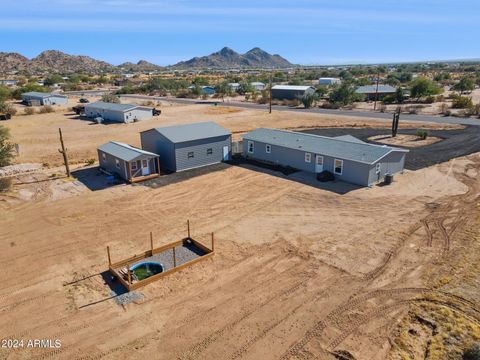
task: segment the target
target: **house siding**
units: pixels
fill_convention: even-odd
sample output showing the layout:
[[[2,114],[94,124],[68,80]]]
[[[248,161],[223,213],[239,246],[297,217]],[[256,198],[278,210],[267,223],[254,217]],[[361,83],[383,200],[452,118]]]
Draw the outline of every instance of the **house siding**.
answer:
[[[161,164],[161,168],[171,171],[176,171],[175,150],[174,144],[168,139],[161,134],[153,129],[140,133],[141,141],[141,146],[144,150],[158,154],[160,157]]]
[[[224,136],[202,139],[175,144],[175,149],[176,171],[179,171],[202,166],[218,163],[223,161],[223,147],[228,145],[229,157],[231,159],[231,137],[229,134],[228,136]],[[194,153],[194,157],[189,159],[188,155],[189,151]],[[212,148],[212,154],[207,156],[207,149]]]
[[[141,120],[152,117],[152,110],[142,109],[134,109],[125,112],[99,108],[99,107],[85,105],[85,116],[91,118],[101,117],[107,121],[117,122],[128,123]]]
[[[118,176],[123,179],[128,181],[127,170],[126,162],[122,159],[118,159],[121,167],[117,169],[115,160],[118,158],[108,153],[101,151],[103,150],[98,150],[98,155],[100,167],[109,172]],[[105,154],[105,160],[103,160],[102,154]]]
[[[404,166],[406,153],[398,151],[394,151],[389,154],[371,166],[369,172],[368,180],[368,184],[371,185],[379,181],[383,180],[386,174],[394,174],[404,171]],[[380,173],[377,174],[376,169],[376,164],[380,162]]]
[[[68,102],[68,97],[59,96],[55,96],[43,97],[38,96],[22,95],[22,100],[28,103],[32,101],[37,102],[37,100],[40,105],[58,105],[67,104]]]
[[[321,154],[311,153],[311,162],[305,162],[305,155],[306,151],[299,149],[293,149],[275,145],[271,145],[271,153],[266,153],[266,146],[268,143],[250,140],[244,136],[243,145],[243,153],[245,157],[280,165],[285,166],[289,166],[304,171],[315,173],[315,156],[319,155],[323,156],[323,170],[329,171],[334,174],[334,163],[336,159],[343,160],[343,170],[342,174],[335,174],[336,179],[363,186],[368,186],[369,173],[370,169],[370,165],[356,162],[345,159],[333,157]],[[248,145],[249,141],[253,141],[254,145],[254,153],[248,153]]]

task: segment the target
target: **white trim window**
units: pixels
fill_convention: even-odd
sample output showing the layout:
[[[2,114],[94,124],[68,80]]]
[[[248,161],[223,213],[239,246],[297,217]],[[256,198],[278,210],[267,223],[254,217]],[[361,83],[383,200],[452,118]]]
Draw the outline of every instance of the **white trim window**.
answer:
[[[206,152],[207,155],[212,155],[213,153],[213,148],[208,148]]]
[[[194,158],[194,152],[192,151],[193,152],[188,152],[187,157],[189,159]]]
[[[313,154],[309,153],[306,152],[305,155],[305,162],[307,163],[311,163],[311,155]]]
[[[120,161],[117,159],[115,159],[115,164],[118,169],[120,169]]]
[[[335,159],[334,162],[334,173],[338,175],[342,175],[343,173],[343,160],[337,159]]]
[[[324,162],[324,160],[323,156],[319,155],[316,155],[316,165],[318,165],[323,166]]]
[[[254,153],[254,142],[252,141],[248,141],[247,146],[248,144],[247,152],[250,153]]]
[[[266,153],[270,154],[271,152],[271,146],[270,144],[266,144],[265,149]]]
[[[131,170],[137,171],[136,170],[138,169],[137,165],[137,161],[133,161],[132,163],[131,161]]]
[[[375,168],[376,170],[376,174],[379,174],[381,171],[381,163],[377,163]]]

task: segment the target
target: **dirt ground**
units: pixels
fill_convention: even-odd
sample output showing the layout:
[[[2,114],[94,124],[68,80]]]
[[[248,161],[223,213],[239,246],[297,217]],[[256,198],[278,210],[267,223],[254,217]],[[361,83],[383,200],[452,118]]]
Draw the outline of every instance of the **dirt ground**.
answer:
[[[62,347],[46,349],[0,349],[0,359],[144,359],[152,356],[159,359],[350,359],[366,360],[431,359],[460,359],[460,350],[480,339],[479,280],[480,276],[480,152],[432,166],[396,176],[393,185],[359,189],[340,182],[323,185],[301,172],[286,175],[250,165],[238,166],[226,165],[216,170],[156,187],[119,185],[93,191],[77,180],[64,178],[61,169],[53,167],[14,177],[12,192],[0,194],[0,339],[60,339]],[[16,118],[7,124],[23,152],[18,161],[59,163],[56,144],[57,126],[62,126],[72,158],[78,162],[95,156],[93,147],[110,139],[138,144],[138,131],[153,126],[213,119],[238,134],[258,126],[297,128],[344,126],[379,127],[377,121],[315,115],[279,113],[273,115],[247,110],[219,114],[216,108],[205,106],[166,106],[161,116],[155,120],[127,125],[93,125],[59,113]],[[186,236],[186,219],[190,219],[193,237],[208,244],[212,230],[215,234],[215,256],[141,289],[141,300],[119,307],[105,281],[107,265],[106,246],[110,246],[113,262],[148,249],[152,231],[156,247]],[[407,124],[415,130],[418,124]]]
[[[381,135],[377,135],[369,138],[369,140],[388,145],[395,146],[400,146],[409,148],[413,148],[418,147],[430,145],[442,140],[441,138],[430,136],[425,139],[420,138],[416,135],[410,134],[399,134],[395,137],[388,135],[383,134]]]
[[[271,127],[291,129],[326,127],[371,127],[378,126],[379,121],[360,118],[298,113],[292,119],[292,114],[288,112],[278,112],[270,113],[256,110],[221,108],[210,105],[176,105],[166,102],[162,102],[162,114],[149,120],[130,124],[95,124],[88,120],[82,120],[75,114],[66,109],[58,108],[55,113],[15,116],[12,120],[1,123],[11,130],[12,141],[20,145],[20,154],[16,159],[17,163],[31,162],[44,164],[49,167],[61,165],[62,159],[59,149],[58,128],[62,128],[64,139],[69,152],[69,157],[72,163],[84,163],[90,159],[97,159],[96,147],[111,140],[125,142],[135,146],[140,146],[140,139],[139,132],[155,127],[211,120],[215,121],[233,132],[235,140],[239,139],[241,134],[259,127]],[[460,126],[424,123],[420,124],[402,122],[401,129],[407,128],[416,129],[420,127],[430,129],[453,128]]]

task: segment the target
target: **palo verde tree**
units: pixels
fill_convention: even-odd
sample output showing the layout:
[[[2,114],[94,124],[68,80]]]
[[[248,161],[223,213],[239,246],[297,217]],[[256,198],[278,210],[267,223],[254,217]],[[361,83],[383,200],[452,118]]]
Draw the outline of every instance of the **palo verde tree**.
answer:
[[[423,77],[417,77],[411,84],[411,96],[419,101],[421,97],[426,97],[439,94],[441,91],[441,89],[435,85],[433,81],[427,78]]]
[[[348,82],[343,82],[341,85],[334,87],[330,94],[329,99],[331,103],[338,104],[345,106],[350,104],[356,101],[360,101],[362,97],[361,95],[355,92],[356,88],[352,83]]]
[[[119,104],[120,102],[120,98],[117,96],[113,94],[108,93],[104,93],[106,94],[102,95],[101,100],[103,102],[111,103],[115,103]]]
[[[8,141],[10,137],[9,129],[2,126],[0,126],[0,167],[6,166],[11,164],[11,162],[14,156],[14,145]]]
[[[464,92],[470,92],[474,90],[475,86],[475,82],[473,78],[465,77],[464,77],[456,84],[453,87],[454,90],[459,91],[460,91],[461,96]]]

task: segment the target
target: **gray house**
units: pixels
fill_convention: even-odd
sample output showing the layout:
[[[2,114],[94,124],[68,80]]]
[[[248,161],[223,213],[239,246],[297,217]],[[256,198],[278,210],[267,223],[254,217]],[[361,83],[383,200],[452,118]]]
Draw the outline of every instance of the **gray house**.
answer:
[[[21,94],[22,102],[28,106],[51,105],[59,105],[68,103],[68,96],[53,93],[31,92]]]
[[[90,103],[85,105],[85,116],[89,118],[95,118],[100,117],[106,121],[128,123],[144,120],[153,117],[153,108],[143,107],[138,105],[126,104],[119,104],[103,102],[99,101],[100,102]]]
[[[311,86],[305,86],[283,85],[276,85],[272,87],[272,99],[276,99],[283,100],[283,99],[292,100],[299,98],[307,94],[311,94],[315,93],[315,89]]]
[[[378,89],[377,90],[377,85],[367,85],[365,86],[361,86],[357,88],[355,92],[358,94],[365,95],[367,99],[367,100],[371,101],[378,100],[382,100],[386,95],[390,95],[395,94],[397,90],[396,88],[389,85],[378,85]]]
[[[159,154],[162,160],[162,167],[171,171],[179,171],[217,163],[231,159],[231,133],[214,122],[201,122],[189,124],[150,129],[141,133],[141,143],[143,149]]]
[[[160,175],[160,164],[158,155],[123,143],[111,141],[102,145],[97,148],[100,168],[109,173],[114,174],[129,182],[136,182],[152,178]]]
[[[369,186],[383,179],[386,174],[393,174],[403,171],[406,154],[408,150],[366,143],[349,135],[333,138],[283,130],[259,128],[243,136],[243,154],[246,158],[250,158],[264,162],[286,166],[313,173],[319,173],[326,171],[333,173],[337,179],[363,186]]]

